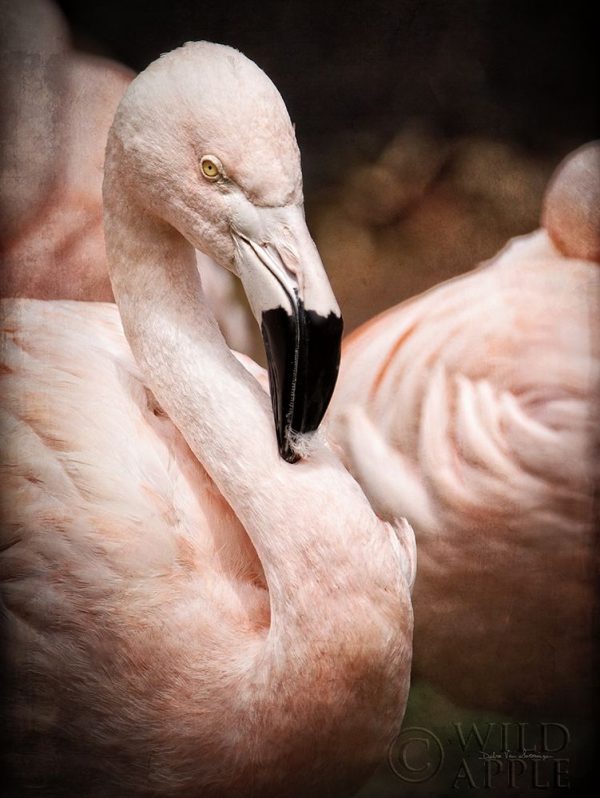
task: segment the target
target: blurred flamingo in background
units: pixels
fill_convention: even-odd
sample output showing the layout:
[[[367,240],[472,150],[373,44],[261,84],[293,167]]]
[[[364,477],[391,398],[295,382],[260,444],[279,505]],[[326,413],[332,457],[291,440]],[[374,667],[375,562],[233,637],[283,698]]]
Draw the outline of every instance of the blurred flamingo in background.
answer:
[[[33,0],[29,3],[0,0],[3,23],[0,45],[0,65],[2,112],[2,179],[0,185],[0,216],[1,296],[109,301],[113,299],[106,258],[102,212],[102,180],[107,136],[118,103],[135,74],[124,66],[106,58],[80,52],[72,48],[67,26],[56,6],[46,0]],[[258,338],[245,300],[234,278],[202,253],[196,253],[205,295],[229,344],[237,351],[257,355]]]
[[[129,70],[107,59],[78,52],[71,48],[67,29],[62,17],[52,4],[38,0],[23,4],[2,0],[3,25],[1,70],[2,86],[2,180],[0,188],[0,207],[2,211],[2,295],[7,296],[112,300],[103,236],[101,191],[106,137],[119,100],[133,75]]]
[[[342,449],[347,465],[383,517],[406,516],[416,529],[419,567],[414,596],[415,618],[414,670],[458,703],[514,713],[520,709],[586,711],[591,693],[594,596],[593,493],[597,473],[599,357],[600,221],[600,146],[595,143],[576,151],[558,170],[544,200],[543,229],[510,242],[497,257],[468,274],[449,281],[378,316],[351,334],[344,344],[340,376],[329,413],[329,435]]]

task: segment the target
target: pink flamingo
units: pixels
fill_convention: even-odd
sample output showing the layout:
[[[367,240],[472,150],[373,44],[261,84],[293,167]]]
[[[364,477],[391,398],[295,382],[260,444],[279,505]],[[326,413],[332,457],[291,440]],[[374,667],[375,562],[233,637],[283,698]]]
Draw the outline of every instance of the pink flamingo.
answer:
[[[414,670],[457,702],[514,713],[521,708],[533,710],[587,711],[593,680],[593,488],[597,470],[595,449],[599,430],[595,396],[599,384],[598,305],[600,282],[600,145],[591,144],[576,152],[559,170],[548,191],[543,216],[545,228],[510,242],[494,260],[385,312],[354,332],[345,342],[340,375],[329,413],[329,434],[339,444],[349,468],[383,517],[406,516],[416,529],[419,565],[414,594],[415,627]]]
[[[0,205],[3,217],[2,240],[2,296],[112,300],[104,245],[101,192],[106,138],[119,101],[133,74],[124,67],[106,59],[77,52],[71,48],[64,20],[51,3],[33,0],[26,4],[3,2],[4,35],[1,71],[5,120],[3,135],[3,177],[0,189]]]
[[[304,220],[299,155],[293,129],[279,93],[258,67],[230,47],[194,42],[160,58],[132,82],[119,107],[109,138],[105,168],[105,234],[112,287],[117,303],[4,299],[3,418],[7,441],[2,468],[4,519],[1,570],[11,732],[4,755],[19,788],[67,796],[346,796],[367,777],[399,730],[408,691],[412,624],[410,587],[414,574],[414,538],[406,522],[386,523],[376,517],[360,488],[315,433],[335,381],[341,331],[340,313]],[[267,344],[273,403],[226,346],[204,298],[193,247],[240,276]]]

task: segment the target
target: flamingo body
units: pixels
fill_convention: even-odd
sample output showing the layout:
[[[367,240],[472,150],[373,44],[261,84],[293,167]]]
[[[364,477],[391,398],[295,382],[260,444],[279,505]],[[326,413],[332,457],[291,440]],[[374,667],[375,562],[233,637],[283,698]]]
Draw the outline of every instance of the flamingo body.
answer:
[[[29,706],[50,716],[32,730],[33,780],[47,778],[48,758],[60,753],[49,750],[44,735],[59,714],[66,738],[94,735],[94,743],[106,752],[121,751],[113,766],[118,773],[136,746],[145,745],[159,761],[185,737],[201,759],[203,742],[189,735],[192,728],[211,726],[190,696],[209,649],[214,668],[235,668],[229,649],[250,651],[253,641],[266,635],[270,619],[269,600],[260,563],[238,519],[148,390],[124,338],[116,307],[106,303],[6,301],[4,325],[8,335],[3,397],[4,425],[10,444],[3,452],[4,493],[15,497],[5,519],[9,548],[3,560],[4,605],[9,617],[9,634],[19,641],[10,667],[30,674]],[[84,747],[77,762],[83,773],[79,786],[92,796],[98,773]],[[130,761],[124,789],[126,795],[149,763]],[[225,709],[223,694],[211,702],[214,721]],[[27,710],[24,706],[15,722],[27,727]],[[79,704],[72,701],[75,684],[80,692]],[[234,688],[224,679],[223,692]]]
[[[596,448],[599,433],[596,397],[600,376],[598,312],[600,269],[597,263],[561,253],[544,229],[510,242],[497,257],[467,275],[455,278],[380,315],[352,334],[345,342],[340,376],[329,414],[330,435],[340,446],[348,465],[384,518],[404,514],[416,528],[420,567],[415,588],[414,670],[461,704],[512,712],[517,710],[587,712],[593,682],[594,540],[593,486],[597,477]],[[579,192],[579,202],[588,202],[590,194]]]

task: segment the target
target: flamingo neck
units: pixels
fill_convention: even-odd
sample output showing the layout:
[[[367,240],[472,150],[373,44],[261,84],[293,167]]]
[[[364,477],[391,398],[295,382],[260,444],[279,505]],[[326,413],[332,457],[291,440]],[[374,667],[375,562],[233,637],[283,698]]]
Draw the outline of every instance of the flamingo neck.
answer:
[[[204,297],[192,247],[174,228],[125,200],[118,191],[115,205],[110,197],[106,203],[105,225],[112,284],[127,339],[152,391],[245,527],[263,564],[273,601],[290,608],[289,585],[308,580],[322,590],[339,580],[356,579],[356,589],[364,593],[369,589],[364,566],[364,549],[374,542],[375,517],[358,485],[324,447],[317,448],[312,459],[291,465],[279,458],[269,399],[253,377],[243,368],[228,349]]]
[[[116,193],[114,202],[111,194],[105,201],[105,229],[112,284],[126,336],[151,390],[245,527],[262,562],[268,582],[270,570],[276,583],[302,559],[300,548],[306,544],[307,526],[315,528],[316,518],[310,521],[311,508],[306,506],[306,485],[301,477],[312,467],[307,462],[292,466],[279,458],[269,399],[253,377],[238,362],[225,343],[203,293],[193,249],[177,230]],[[334,550],[345,545],[343,529],[331,528],[327,543]],[[293,532],[296,523],[303,528],[295,539]]]
[[[205,298],[192,246],[171,226],[128,204],[118,215],[107,213],[107,246],[111,270],[111,280],[127,338],[151,388],[198,458],[225,493],[238,493],[266,479],[280,468],[269,399],[253,377],[240,365],[227,346]]]

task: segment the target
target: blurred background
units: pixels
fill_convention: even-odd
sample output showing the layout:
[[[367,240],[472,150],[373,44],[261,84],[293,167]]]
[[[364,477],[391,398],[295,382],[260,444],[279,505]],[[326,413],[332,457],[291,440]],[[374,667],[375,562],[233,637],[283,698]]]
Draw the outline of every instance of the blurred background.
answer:
[[[108,0],[98,3],[59,1],[78,48],[115,58],[138,72],[160,54],[190,39],[207,39],[234,45],[262,67],[281,91],[295,125],[302,154],[308,219],[344,313],[347,332],[381,310],[495,254],[508,238],[536,228],[543,189],[553,168],[571,150],[598,135],[599,108],[597,39],[591,2],[521,2],[517,0],[407,0],[341,3],[318,0],[274,0],[210,3],[193,0]]]
[[[108,0],[98,3],[63,0],[59,3],[76,50],[113,59],[137,73],[160,54],[188,40],[205,39],[233,45],[261,66],[280,89],[295,124],[303,161],[307,218],[341,306],[348,332],[373,315],[494,255],[510,238],[538,227],[543,191],[554,168],[571,150],[600,135],[597,28],[591,2],[522,2],[515,0],[397,0],[393,2],[327,2],[323,0],[274,0],[207,3],[194,0]],[[404,727],[407,733],[360,797],[475,795],[531,795],[594,794],[594,718],[548,717],[499,716],[453,705],[425,684],[413,685]],[[530,762],[524,773],[501,758],[487,764],[480,751],[542,749],[545,744],[552,757]],[[81,85],[78,97],[84,105],[95,86]],[[247,349],[264,362],[257,337]]]

